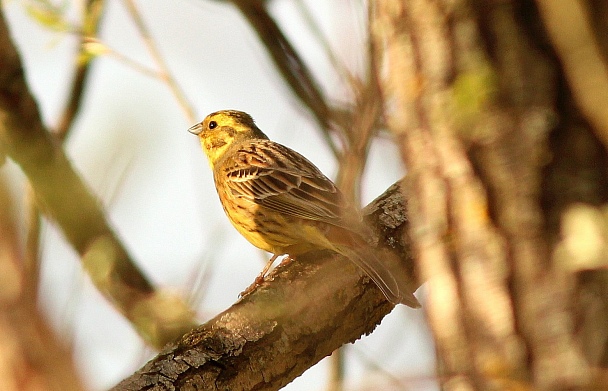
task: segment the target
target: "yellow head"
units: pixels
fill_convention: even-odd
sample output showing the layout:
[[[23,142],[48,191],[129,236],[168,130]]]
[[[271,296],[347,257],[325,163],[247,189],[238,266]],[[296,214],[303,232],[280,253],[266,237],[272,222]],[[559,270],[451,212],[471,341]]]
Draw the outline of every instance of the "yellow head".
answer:
[[[201,122],[191,127],[188,131],[198,136],[212,168],[231,146],[241,141],[256,139],[267,139],[267,136],[255,125],[254,121],[250,115],[244,112],[233,110],[222,110],[210,114]]]

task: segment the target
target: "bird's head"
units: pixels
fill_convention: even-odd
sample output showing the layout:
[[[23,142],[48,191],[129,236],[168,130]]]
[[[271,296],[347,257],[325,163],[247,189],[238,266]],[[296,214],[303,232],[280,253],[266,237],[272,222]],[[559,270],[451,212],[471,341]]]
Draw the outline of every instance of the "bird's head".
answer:
[[[202,146],[209,160],[212,169],[229,148],[236,143],[243,141],[257,139],[267,139],[267,136],[255,125],[254,121],[250,115],[244,112],[233,110],[222,110],[210,114],[201,122],[191,127],[189,131],[199,137]]]

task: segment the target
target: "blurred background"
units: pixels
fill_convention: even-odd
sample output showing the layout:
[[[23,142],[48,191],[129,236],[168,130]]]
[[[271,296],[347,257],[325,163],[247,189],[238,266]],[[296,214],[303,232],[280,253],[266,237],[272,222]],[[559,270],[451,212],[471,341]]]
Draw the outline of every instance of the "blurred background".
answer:
[[[139,265],[154,283],[189,300],[201,323],[230,306],[259,273],[269,255],[255,249],[233,229],[223,213],[213,185],[212,175],[196,137],[187,132],[188,127],[213,111],[230,108],[249,112],[267,136],[304,154],[328,176],[334,178],[339,166],[314,118],[284,82],[254,31],[234,6],[220,1],[173,1],[146,0],[135,5],[165,63],[169,77],[179,86],[188,104],[180,103],[166,81],[147,72],[160,68],[127,8],[127,1],[108,1],[93,50],[98,50],[78,116],[64,148],[79,172],[104,204],[112,225]],[[53,327],[72,346],[83,380],[94,391],[108,388],[130,374],[155,355],[126,321],[97,291],[83,271],[78,257],[52,222],[44,221],[41,239],[42,270],[39,295],[40,305]],[[296,1],[276,0],[268,3],[270,12],[308,66],[326,98],[333,102],[351,102],[354,98],[347,74],[363,76],[367,61],[367,5],[360,1]],[[68,26],[79,26],[82,1],[64,1],[54,5],[68,28],[58,27],[57,21],[44,18],[45,1],[3,1],[2,6],[24,63],[27,79],[49,128],[55,127],[68,98],[79,38]],[[396,389],[435,390],[433,345],[425,323],[423,311],[397,306],[374,333],[346,347],[345,390]],[[400,157],[389,135],[380,135],[373,140],[361,188],[361,201],[364,206],[405,174]],[[327,389],[330,369],[326,359],[287,386],[287,390]],[[16,199],[24,199],[25,181],[17,166],[9,160],[0,170],[9,175]],[[194,112],[194,122],[186,111],[189,104]],[[416,295],[424,301],[422,289]]]

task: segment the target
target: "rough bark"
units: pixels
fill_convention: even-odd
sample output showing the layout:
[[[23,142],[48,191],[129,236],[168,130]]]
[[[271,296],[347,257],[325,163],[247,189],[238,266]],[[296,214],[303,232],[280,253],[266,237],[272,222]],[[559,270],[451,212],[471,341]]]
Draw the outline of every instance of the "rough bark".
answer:
[[[594,238],[566,225],[569,218],[577,224],[589,224],[580,213],[573,217],[571,209],[576,202],[585,202],[583,209],[597,216],[596,206],[606,201],[605,138],[605,83],[605,63],[591,38],[592,30],[577,3],[538,1],[539,8],[531,1],[488,1],[384,0],[371,3],[371,27],[380,69],[386,70],[381,82],[388,126],[397,138],[408,173],[409,212],[412,247],[422,279],[428,283],[429,294],[426,309],[438,346],[443,387],[448,390],[499,389],[512,385],[546,389],[571,389],[601,385],[591,370],[606,348],[605,322],[606,306],[600,295],[605,288],[605,256],[582,270],[571,262],[587,252],[585,242]],[[573,325],[577,316],[574,305],[585,314],[588,308],[595,308],[584,325],[594,331],[601,348],[589,350],[582,345]],[[573,288],[585,276],[592,286],[584,300],[576,301]],[[564,248],[572,239],[560,241],[559,234],[581,239],[568,254]],[[591,229],[605,230],[606,220],[601,217]],[[555,52],[540,21],[542,16],[555,45]],[[571,170],[568,182],[561,176],[565,165]],[[564,144],[565,140],[579,140],[582,144]],[[564,159],[567,155],[578,157],[572,162]],[[580,158],[588,153],[592,163]],[[567,24],[561,16],[569,12]]]
[[[324,252],[308,254],[275,269],[264,284],[228,309],[170,345],[138,371],[115,387],[113,391],[195,389],[200,390],[276,390],[290,382],[310,367],[345,343],[353,342],[365,334],[371,333],[393,306],[386,301],[380,290],[347,259]],[[367,220],[379,236],[380,251],[390,251],[400,256],[406,274],[413,276],[413,262],[404,239],[404,230],[407,225],[404,199],[398,185],[394,185],[365,209]],[[412,282],[412,291],[418,285]]]

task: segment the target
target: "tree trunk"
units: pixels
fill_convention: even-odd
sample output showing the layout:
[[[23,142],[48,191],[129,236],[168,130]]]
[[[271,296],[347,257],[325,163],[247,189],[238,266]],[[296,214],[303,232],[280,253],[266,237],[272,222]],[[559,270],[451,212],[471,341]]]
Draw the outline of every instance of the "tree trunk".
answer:
[[[440,378],[446,390],[513,388],[564,389],[595,387],[606,383],[595,377],[592,368],[606,365],[607,319],[606,249],[608,221],[603,210],[608,195],[606,164],[608,88],[606,65],[606,7],[597,2],[517,1],[479,1],[382,0],[371,3],[371,30],[379,68],[387,72],[381,83],[388,125],[398,141],[408,172],[410,234],[421,279],[428,283],[429,295],[426,307],[441,361]],[[601,11],[605,17],[590,19],[590,10]]]

